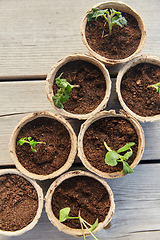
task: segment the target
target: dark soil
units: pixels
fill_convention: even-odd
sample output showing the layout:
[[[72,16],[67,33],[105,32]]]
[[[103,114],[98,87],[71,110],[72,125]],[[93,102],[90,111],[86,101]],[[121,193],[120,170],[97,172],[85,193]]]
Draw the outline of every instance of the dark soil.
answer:
[[[102,17],[98,17],[96,21],[93,21],[87,22],[86,28],[85,32],[87,41],[90,47],[96,52],[102,56],[111,59],[123,59],[130,56],[131,55],[136,51],[139,45],[141,38],[141,32],[139,28],[137,20],[131,15],[127,13],[122,13],[122,16],[126,18],[127,22],[127,23],[126,27],[125,24],[121,29],[121,27],[115,24],[112,29],[111,33],[109,33],[108,23],[106,23],[106,20]]]
[[[155,88],[149,87],[150,88],[147,87],[151,85],[160,82],[160,68],[159,66],[148,63],[140,63],[128,70],[124,75],[122,79],[121,86],[121,91],[122,97],[125,103],[128,107],[130,109],[135,113],[141,116],[147,117],[148,116],[153,116],[159,114],[160,114],[160,97],[158,93]]]
[[[74,87],[70,93],[69,99],[64,105],[64,109],[69,112],[76,114],[86,114],[92,112],[102,101],[105,95],[106,87],[106,82],[104,76],[99,68],[92,64],[86,61],[78,60],[76,60],[68,63],[61,67],[57,73],[56,76],[57,78],[63,71],[63,73],[62,77],[66,79],[70,84],[75,85],[79,85],[78,89]],[[58,93],[57,92],[57,87],[54,83],[53,88],[54,94]]]
[[[98,222],[103,222],[110,209],[110,201],[109,197],[108,192],[102,184],[96,180],[92,178],[84,176],[76,176],[78,177],[73,177],[62,182],[56,189],[53,195],[52,200],[52,210],[55,215],[59,220],[59,211],[63,208],[70,207],[71,209],[69,216],[73,216],[77,217],[80,209],[81,217],[91,224],[93,224],[98,217]],[[72,228],[81,228],[79,220],[75,219],[73,220],[67,220],[62,223]]]
[[[38,206],[38,200],[37,193],[35,189],[32,185],[32,184],[22,177],[14,174],[8,174],[0,176],[0,229],[4,231],[16,231],[21,229],[25,227],[32,222],[37,212]]]
[[[118,172],[122,170],[123,168],[122,163],[119,162],[116,166],[113,167],[106,164],[105,161],[105,156],[107,152],[107,151],[103,143],[106,142],[107,144],[111,149],[116,151],[127,143],[130,142],[134,142],[135,144],[132,148],[133,152],[132,156],[128,159],[127,163],[130,165],[134,160],[137,154],[138,146],[138,137],[136,131],[131,123],[126,119],[119,117],[107,117],[98,120],[89,126],[89,127],[85,133],[83,141],[83,146],[86,157],[90,164],[97,169],[103,172],[111,173],[114,172]]]
[[[48,175],[59,169],[64,165],[68,158],[70,151],[71,147],[71,143],[69,134],[67,129],[61,123],[54,119],[43,117],[39,117],[23,126],[19,133],[17,137],[17,141],[23,137],[32,137],[36,141],[40,142],[44,142],[47,144],[38,144],[34,147],[38,152],[33,152],[28,142],[21,146],[16,144],[16,153],[19,161],[23,166],[25,168],[30,172],[43,175]]]

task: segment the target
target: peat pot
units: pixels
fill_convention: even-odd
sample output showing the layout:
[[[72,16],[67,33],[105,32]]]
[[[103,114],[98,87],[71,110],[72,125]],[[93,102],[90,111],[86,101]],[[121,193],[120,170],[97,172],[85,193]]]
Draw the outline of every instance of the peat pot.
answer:
[[[20,235],[32,229],[37,223],[41,215],[43,207],[43,192],[41,188],[35,181],[25,176],[15,169],[5,169],[0,171],[0,202],[1,202],[0,207],[0,234],[8,236],[15,236]]]
[[[45,207],[48,217],[52,224],[60,230],[67,234],[72,235],[76,237],[82,237],[83,235],[79,219],[67,220],[63,222],[60,222],[59,217],[59,211],[64,208],[70,207],[70,211],[69,216],[75,217],[78,216],[80,209],[80,214],[83,219],[92,225],[98,217],[98,226],[91,232],[94,234],[106,226],[111,220],[114,213],[115,207],[113,194],[111,189],[105,180],[91,173],[79,170],[75,171],[71,171],[62,175],[57,179],[53,182],[49,188],[45,197]],[[84,229],[85,236],[90,235],[87,229]]]
[[[123,2],[115,1],[106,2],[97,4],[87,11],[85,15],[82,20],[80,28],[81,37],[84,44],[92,56],[99,60],[108,66],[115,65],[121,63],[127,62],[133,58],[141,51],[145,44],[146,38],[146,32],[144,24],[142,19],[140,15],[134,11],[134,10]],[[87,15],[93,12],[92,9],[97,8],[100,10],[109,9],[113,9],[121,12],[122,16],[127,20],[127,25],[123,25],[123,27],[121,27],[116,24],[113,26],[111,32],[109,32],[109,27],[107,22],[104,17],[99,17],[95,20],[87,21]]]
[[[152,122],[160,120],[160,96],[155,87],[151,86],[160,82],[160,58],[155,56],[147,55],[143,55],[133,59],[124,65],[120,70],[117,76],[116,86],[116,90],[120,103],[124,110],[130,114],[138,120],[142,122]]]
[[[75,53],[68,56],[58,61],[51,69],[47,76],[45,84],[47,97],[55,110],[60,114],[67,117],[79,119],[86,119],[91,116],[105,108],[109,99],[111,90],[111,82],[108,70],[107,70],[103,64],[91,56],[84,53]],[[61,78],[66,79],[68,83],[69,83],[75,86],[70,92],[68,101],[63,104],[63,108],[57,107],[52,98],[57,94],[59,88],[57,87],[55,79],[59,77],[62,74]]]
[[[29,115],[23,118],[18,124],[15,128],[10,139],[9,148],[11,156],[18,170],[27,176],[31,178],[39,180],[43,180],[52,178],[56,177],[69,169],[74,161],[77,151],[77,138],[71,125],[62,116],[55,114],[47,112],[37,112]],[[25,143],[21,145],[17,143],[23,138],[28,141],[28,137],[32,140],[39,142],[31,149],[30,143]]]
[[[112,151],[116,151],[121,148],[128,143],[132,142],[135,144],[131,147],[132,151],[132,154],[127,161],[128,164],[131,171],[133,171],[133,168],[138,164],[142,157],[144,149],[145,142],[144,133],[142,128],[138,121],[128,114],[122,110],[118,114],[113,110],[108,111],[103,111],[88,119],[82,124],[78,137],[78,155],[82,162],[85,167],[92,172],[102,177],[107,178],[116,178],[124,176],[123,162],[120,162],[116,165],[109,165],[105,162],[105,158],[108,151],[105,146],[104,141]],[[122,157],[124,154],[122,152]]]

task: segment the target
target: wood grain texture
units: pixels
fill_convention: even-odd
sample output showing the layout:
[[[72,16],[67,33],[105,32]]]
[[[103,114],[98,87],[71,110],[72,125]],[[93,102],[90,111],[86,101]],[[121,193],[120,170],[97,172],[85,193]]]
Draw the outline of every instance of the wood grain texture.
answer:
[[[149,239],[159,240],[160,232],[160,184],[159,180],[160,164],[146,164],[138,165],[135,170],[135,173],[126,176],[119,179],[111,179],[107,181],[111,188],[113,192],[115,200],[115,212],[113,216],[112,220],[108,227],[95,234],[99,240],[113,239],[126,240],[151,240]],[[73,240],[76,238],[63,233],[56,229],[49,221],[45,212],[44,208],[42,215],[37,225],[30,231],[21,236],[17,237],[16,236],[16,240],[39,240],[43,239],[51,240],[55,239],[62,240]],[[53,180],[49,180],[39,183],[44,190],[44,195],[46,192]],[[14,237],[7,238],[3,236],[0,236],[0,240],[10,240],[15,239]],[[90,236],[86,238],[89,240],[94,239]]]
[[[8,146],[12,132],[20,120],[25,116],[33,112],[40,111],[46,111],[55,112],[55,111],[46,97],[44,80],[39,81],[24,81],[0,82],[0,136],[0,165],[9,165],[14,164],[12,160],[9,153]],[[160,153],[159,143],[160,141],[160,122],[155,122],[153,123],[143,123],[142,125],[145,135],[146,143],[144,152],[142,160],[152,160],[159,159]],[[106,110],[114,109],[118,113],[121,107],[119,103],[115,89],[115,84],[116,80],[114,77],[112,80],[112,90],[111,94]],[[70,123],[78,136],[80,126],[83,121],[68,119]],[[79,162],[78,158],[76,158],[76,162]]]
[[[0,78],[3,79],[19,77],[29,77],[46,76],[53,64],[70,53],[79,52],[88,52],[82,42],[80,35],[80,24],[85,12],[99,2],[96,0],[83,0],[79,1],[71,0],[50,0],[46,1],[42,0],[36,0],[32,1],[24,0],[18,1],[20,0],[0,0],[0,58]],[[158,0],[149,1],[139,0],[134,1],[130,0],[126,0],[125,3],[127,4],[140,14],[145,24],[147,32],[147,39],[146,44],[141,54],[148,54],[160,56],[160,36],[159,25],[160,17],[159,13],[160,5],[160,1]],[[112,72],[116,72],[115,67]]]

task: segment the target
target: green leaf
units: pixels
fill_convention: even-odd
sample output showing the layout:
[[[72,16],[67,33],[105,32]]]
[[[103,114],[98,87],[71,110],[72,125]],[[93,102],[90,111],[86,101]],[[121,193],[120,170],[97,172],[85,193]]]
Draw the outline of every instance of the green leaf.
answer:
[[[121,14],[122,13],[113,9],[110,9],[111,16],[117,15],[118,18]]]
[[[157,83],[152,85],[147,86],[150,87],[151,87],[155,88],[159,95],[160,95],[160,82]]]
[[[63,73],[63,72],[59,75],[60,76],[55,79],[55,80],[58,87],[61,87],[61,83],[62,85],[62,87],[64,83],[66,83],[66,79],[62,79],[61,77]]]
[[[105,163],[111,166],[116,166],[117,165],[117,161],[119,158],[119,153],[118,155],[116,151],[110,151],[106,153],[105,159]]]
[[[32,139],[32,137],[28,137],[28,138],[29,143]]]
[[[37,150],[33,148],[35,147],[31,145],[31,149],[33,152],[37,152]]]
[[[123,174],[125,174],[134,173],[133,169],[130,167],[126,161],[122,161],[123,165]]]
[[[61,79],[61,80],[57,82],[56,80],[56,82],[57,86],[61,88],[66,88],[68,85],[67,81],[65,80],[67,79]]]
[[[59,108],[63,108],[65,107],[61,104],[64,103],[66,103],[68,99],[66,96],[61,95],[59,98],[59,104],[62,105],[63,107],[57,107]]]
[[[116,23],[117,19],[118,21],[118,16],[114,16],[112,19],[112,23]]]
[[[106,10],[100,10],[97,8],[92,8],[92,12],[88,13],[87,18],[88,21],[97,20],[98,17],[103,16],[104,16],[104,15],[106,12]]]
[[[119,22],[123,25],[127,25],[127,19],[126,21],[125,17],[120,16],[122,17],[119,19]]]
[[[118,153],[124,152],[130,149],[130,147],[134,145],[136,143],[133,142],[129,142],[131,143],[126,143],[125,146],[124,146],[121,148],[117,150],[117,154]]]
[[[56,78],[56,80],[61,79],[62,74],[63,76],[63,71],[59,76],[59,77]]]
[[[64,92],[64,95],[60,95],[59,98],[60,102],[62,103],[66,103],[69,98],[69,93],[68,92]]]
[[[56,107],[61,109],[64,108],[63,104],[62,104],[60,99],[58,95],[56,93],[56,95],[52,97],[54,104]]]
[[[109,32],[111,32],[112,28],[113,25],[116,24],[120,26],[121,27],[123,27],[123,25],[127,25],[127,20],[120,14],[122,13],[113,9],[107,10],[109,9],[100,10],[97,8],[92,8],[92,12],[89,12],[87,16],[87,20],[90,21],[94,20],[94,21],[98,20],[96,19],[101,16],[105,18],[105,19],[108,23],[109,27]]]
[[[66,79],[62,79],[61,77],[63,73],[61,73],[59,77],[56,78],[56,83],[58,87],[60,87],[60,89],[58,89],[57,94],[54,94],[56,95],[52,97],[54,104],[57,108],[64,108],[63,103],[66,103],[68,101],[69,97],[69,93],[70,93],[72,88],[77,87],[79,87],[79,85],[72,85],[69,83],[68,83]]]
[[[17,145],[24,145],[22,144],[29,142],[25,139],[27,139],[27,137],[23,138],[21,138],[21,139],[17,141]]]
[[[33,137],[28,137],[28,139],[26,136],[25,138],[21,138],[17,143],[17,145],[24,145],[22,144],[26,143],[30,144],[31,148],[31,149],[33,152],[37,152],[36,149],[33,148],[37,145],[35,144],[47,144],[45,142],[41,142],[33,141],[35,140],[31,138]],[[27,139],[29,140],[27,142],[26,138]]]
[[[68,83],[66,87],[64,92],[69,94],[74,86],[72,87],[73,86]]]
[[[130,157],[131,157],[133,153],[132,148],[131,150],[124,154],[123,158],[126,162],[129,158]]]
[[[120,17],[116,17],[118,16],[112,18],[112,23],[119,25],[121,27],[123,27],[123,25],[127,25],[127,20],[123,17],[120,15]]]
[[[30,145],[34,147],[35,146],[37,146],[35,145],[39,142],[32,140],[34,139],[30,140]]]
[[[91,226],[90,231],[93,231],[98,225],[98,218],[97,218],[94,224]]]
[[[59,218],[60,222],[64,222],[65,220],[69,218],[70,207],[67,207],[62,209],[61,208]]]

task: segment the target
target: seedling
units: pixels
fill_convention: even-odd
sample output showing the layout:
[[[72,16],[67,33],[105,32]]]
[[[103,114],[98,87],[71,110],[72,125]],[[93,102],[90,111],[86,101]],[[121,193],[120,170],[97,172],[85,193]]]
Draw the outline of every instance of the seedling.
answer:
[[[147,86],[149,87],[151,87],[155,88],[159,95],[160,97],[160,82],[152,85]]]
[[[68,101],[69,97],[69,93],[71,92],[72,88],[77,87],[79,87],[79,85],[72,85],[69,83],[68,83],[66,79],[61,78],[61,77],[63,73],[61,73],[59,77],[56,78],[56,83],[59,88],[57,94],[54,95],[56,96],[53,96],[54,105],[58,108],[64,108],[63,103],[66,103]]]
[[[123,166],[123,174],[127,174],[132,173],[134,172],[132,168],[128,165],[127,161],[131,156],[133,152],[131,148],[135,143],[134,142],[126,143],[125,146],[124,146],[116,151],[110,149],[110,148],[106,143],[104,140],[104,145],[108,151],[106,154],[105,159],[105,163],[111,166],[115,166],[119,163],[117,162],[122,162]],[[118,153],[123,153],[121,152],[126,152],[123,156]]]
[[[92,231],[97,227],[98,223],[98,217],[96,220],[94,224],[92,225],[90,224],[82,218],[80,214],[80,210],[79,209],[79,213],[77,217],[69,217],[70,209],[70,207],[67,207],[62,209],[61,208],[59,218],[60,222],[64,222],[67,219],[79,219],[83,235],[84,239],[85,240],[86,240],[85,234],[84,231],[84,227],[86,228],[95,240],[99,240],[93,235]]]
[[[37,150],[33,148],[38,144],[47,144],[44,142],[38,142],[33,140],[32,137],[27,137],[29,138],[25,137],[23,138],[21,138],[17,143],[17,145],[24,145],[22,144],[26,143],[30,144],[31,148],[31,149],[33,152],[37,152]]]
[[[104,17],[107,22],[109,26],[109,33],[111,33],[113,25],[117,24],[118,26],[123,27],[123,25],[127,25],[127,20],[120,14],[122,13],[113,9],[108,9],[100,10],[97,8],[92,8],[92,12],[88,13],[87,18],[88,22],[89,21],[95,20],[96,21],[99,16]]]

